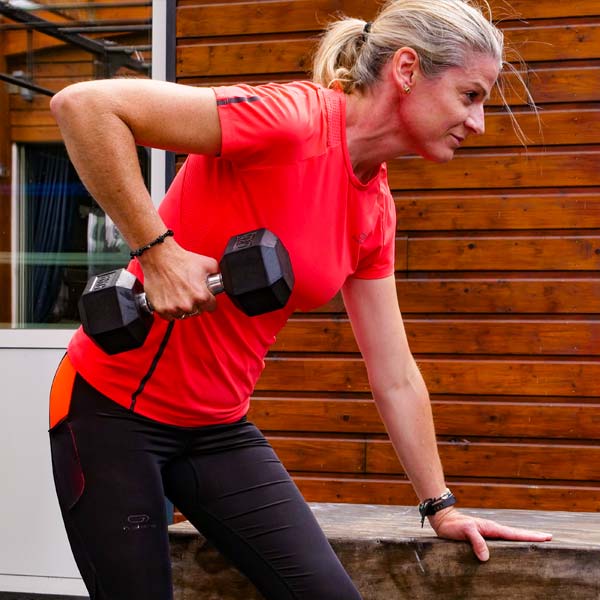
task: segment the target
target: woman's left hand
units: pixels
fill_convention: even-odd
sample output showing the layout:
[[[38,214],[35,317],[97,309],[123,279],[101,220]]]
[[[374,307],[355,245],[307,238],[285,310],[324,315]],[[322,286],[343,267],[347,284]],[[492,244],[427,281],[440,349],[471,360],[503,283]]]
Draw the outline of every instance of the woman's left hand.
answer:
[[[430,522],[439,537],[448,539],[469,541],[478,559],[486,562],[489,558],[489,550],[484,538],[500,539],[519,541],[544,542],[552,539],[552,534],[501,525],[494,521],[465,515],[453,507],[449,507],[430,518]]]

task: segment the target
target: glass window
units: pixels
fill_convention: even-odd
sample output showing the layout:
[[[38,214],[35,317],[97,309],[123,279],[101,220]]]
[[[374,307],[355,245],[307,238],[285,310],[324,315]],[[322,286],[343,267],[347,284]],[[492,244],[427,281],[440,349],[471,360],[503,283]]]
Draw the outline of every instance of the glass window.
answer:
[[[55,327],[72,326],[79,323],[77,303],[89,276],[127,264],[129,250],[114,224],[88,193],[68,158],[64,145],[57,143],[43,144],[19,144],[16,169],[19,184],[16,188],[16,228],[19,247],[15,257],[16,295],[14,322],[15,327],[33,327],[45,324]],[[140,149],[141,165],[147,165],[149,158],[145,149]]]
[[[135,1],[44,0],[33,2],[26,0],[0,2],[0,102],[0,164],[0,233],[3,239],[0,251],[0,328],[71,328],[79,324],[77,302],[90,275],[125,265],[128,260],[128,249],[115,226],[86,191],[69,160],[58,129],[49,110],[49,98],[64,86],[77,81],[113,77],[151,77],[151,2]],[[140,164],[149,186],[150,150],[139,147]]]

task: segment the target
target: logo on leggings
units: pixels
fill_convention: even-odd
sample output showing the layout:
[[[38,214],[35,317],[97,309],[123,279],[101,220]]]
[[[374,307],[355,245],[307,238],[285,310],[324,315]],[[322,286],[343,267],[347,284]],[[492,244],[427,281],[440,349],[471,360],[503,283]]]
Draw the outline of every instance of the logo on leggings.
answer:
[[[156,524],[152,522],[150,516],[143,514],[137,514],[133,515],[129,515],[127,518],[127,522],[122,529],[125,531],[135,531],[145,529],[152,529],[156,528]]]

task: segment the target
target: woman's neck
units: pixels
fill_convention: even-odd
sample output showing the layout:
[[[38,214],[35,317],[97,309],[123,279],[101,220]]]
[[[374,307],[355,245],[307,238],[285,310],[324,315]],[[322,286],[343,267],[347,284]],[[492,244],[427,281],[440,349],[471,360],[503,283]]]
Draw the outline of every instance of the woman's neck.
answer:
[[[356,91],[346,96],[346,135],[348,150],[354,173],[361,181],[365,182],[372,178],[382,163],[406,153],[403,143],[400,124],[397,117],[397,104],[399,100],[393,96],[393,87],[381,81],[365,91]]]

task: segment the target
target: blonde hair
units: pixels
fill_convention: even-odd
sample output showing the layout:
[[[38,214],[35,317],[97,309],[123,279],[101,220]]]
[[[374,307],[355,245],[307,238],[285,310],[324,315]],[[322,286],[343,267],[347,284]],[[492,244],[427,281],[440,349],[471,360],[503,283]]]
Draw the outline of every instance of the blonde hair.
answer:
[[[504,35],[492,22],[490,9],[485,0],[480,0],[487,8],[487,16],[470,0],[388,0],[373,21],[368,24],[362,19],[344,17],[330,24],[326,29],[315,54],[313,65],[313,80],[323,86],[339,88],[345,93],[366,88],[374,84],[379,78],[382,68],[399,48],[410,47],[418,54],[421,70],[425,77],[433,78],[442,74],[446,68],[466,66],[469,53],[480,53],[496,59],[500,70],[505,66],[517,77],[531,106],[536,110],[534,102],[520,74],[514,66],[505,60]],[[525,144],[526,138],[509,107],[502,86],[498,85],[499,95],[512,120],[515,131],[520,140]]]
[[[383,7],[366,32],[364,20],[345,17],[329,25],[322,39],[314,60],[313,79],[326,87],[338,86],[348,94],[355,88],[368,87],[378,79],[382,67],[398,49],[405,46],[414,49],[418,54],[422,72],[427,77],[435,77],[448,67],[466,65],[466,56],[469,51],[479,52],[496,58],[500,69],[503,62],[503,35],[480,10],[466,0],[389,0]]]

